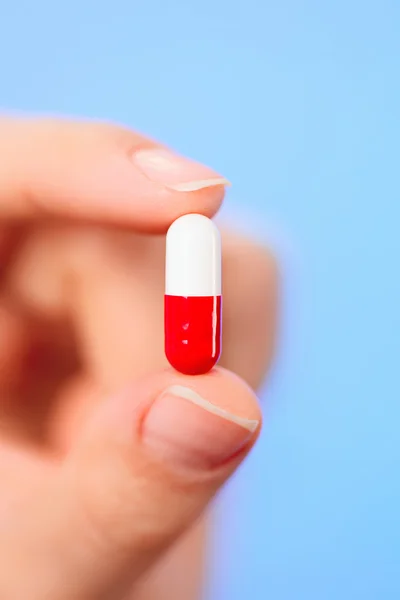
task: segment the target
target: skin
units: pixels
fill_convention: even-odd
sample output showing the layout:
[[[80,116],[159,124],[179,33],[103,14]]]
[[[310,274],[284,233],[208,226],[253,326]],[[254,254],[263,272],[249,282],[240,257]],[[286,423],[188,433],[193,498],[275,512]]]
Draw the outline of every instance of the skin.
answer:
[[[3,118],[0,122],[0,447],[1,494],[0,597],[63,600],[113,599],[160,600],[166,596],[181,600],[197,599],[201,585],[207,530],[205,508],[217,490],[239,465],[257,438],[259,426],[240,453],[213,470],[182,472],[149,455],[136,431],[157,394],[173,383],[194,388],[209,401],[246,419],[261,419],[254,393],[267,372],[273,355],[277,312],[277,269],[268,250],[239,235],[223,231],[224,312],[222,365],[210,374],[193,379],[169,370],[163,351],[163,270],[165,233],[170,223],[181,214],[197,211],[212,217],[223,199],[223,187],[219,185],[191,192],[175,192],[156,186],[148,199],[135,183],[134,167],[129,160],[133,148],[155,148],[156,144],[129,130],[106,124],[67,121]]]

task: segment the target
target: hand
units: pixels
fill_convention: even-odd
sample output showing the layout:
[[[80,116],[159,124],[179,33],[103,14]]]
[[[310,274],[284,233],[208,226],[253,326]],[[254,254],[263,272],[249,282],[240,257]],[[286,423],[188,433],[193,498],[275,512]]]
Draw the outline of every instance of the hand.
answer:
[[[138,594],[151,593],[152,577],[145,588],[138,587],[144,572],[162,572],[171,595],[178,600],[180,587],[173,573],[174,561],[188,562],[193,558],[183,537],[221,485],[232,474],[252,446],[260,429],[260,412],[250,386],[256,387],[266,371],[273,349],[276,303],[276,277],[274,264],[267,251],[242,238],[224,233],[224,336],[222,364],[236,374],[220,368],[202,377],[186,377],[168,368],[163,351],[163,270],[164,234],[170,223],[180,215],[196,211],[212,217],[223,199],[225,181],[209,169],[174,155],[164,148],[126,129],[95,123],[4,118],[0,122],[0,471],[1,475],[0,514],[0,597],[5,600],[122,600],[132,588]],[[165,572],[161,556],[175,556]]]

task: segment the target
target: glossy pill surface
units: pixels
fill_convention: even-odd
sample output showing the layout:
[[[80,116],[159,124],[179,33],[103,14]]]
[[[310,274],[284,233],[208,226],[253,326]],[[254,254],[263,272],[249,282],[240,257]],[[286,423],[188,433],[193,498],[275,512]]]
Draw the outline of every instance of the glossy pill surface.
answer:
[[[218,361],[221,350],[221,243],[219,231],[214,223],[205,216],[197,214],[188,214],[177,219],[169,228],[166,241],[165,308],[165,353],[170,364],[183,374],[196,375],[207,373]]]

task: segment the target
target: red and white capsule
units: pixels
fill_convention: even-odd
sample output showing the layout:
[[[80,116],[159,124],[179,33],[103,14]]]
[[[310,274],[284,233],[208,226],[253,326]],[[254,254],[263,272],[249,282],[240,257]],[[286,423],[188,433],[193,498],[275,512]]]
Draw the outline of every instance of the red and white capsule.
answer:
[[[221,351],[221,241],[219,232],[215,224],[208,218],[199,214],[188,214],[177,219],[168,230],[166,241],[165,319],[165,353],[170,365],[182,373],[190,375],[199,375],[209,372],[217,362]]]

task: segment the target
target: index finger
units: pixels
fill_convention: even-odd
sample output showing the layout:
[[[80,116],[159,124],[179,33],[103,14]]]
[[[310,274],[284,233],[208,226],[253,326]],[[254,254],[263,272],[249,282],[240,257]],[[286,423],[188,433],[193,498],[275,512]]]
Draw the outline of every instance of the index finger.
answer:
[[[135,132],[110,124],[56,119],[6,118],[0,118],[0,220],[30,220],[46,216],[128,225],[140,231],[164,232],[173,220],[185,213],[196,212],[211,216],[216,212],[223,198],[226,180],[210,168],[181,156]]]

